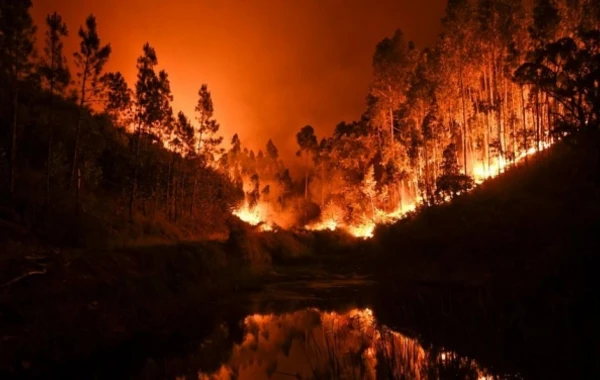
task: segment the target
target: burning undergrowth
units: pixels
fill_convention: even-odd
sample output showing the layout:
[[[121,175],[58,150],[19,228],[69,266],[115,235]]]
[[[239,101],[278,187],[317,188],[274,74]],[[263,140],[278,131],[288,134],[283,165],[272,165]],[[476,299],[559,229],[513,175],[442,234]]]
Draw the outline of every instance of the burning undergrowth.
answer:
[[[339,231],[357,238],[367,239],[373,237],[377,226],[393,224],[415,211],[421,206],[449,202],[453,197],[467,192],[481,184],[487,179],[495,177],[506,170],[538,152],[549,147],[549,143],[542,145],[537,149],[532,148],[522,152],[513,161],[493,160],[488,166],[480,162],[473,166],[473,177],[461,175],[455,163],[445,163],[447,174],[442,175],[436,184],[437,189],[428,193],[420,190],[418,184],[401,184],[396,195],[399,199],[396,204],[390,202],[391,188],[378,182],[375,178],[374,170],[372,166],[357,186],[341,188],[337,193],[330,189],[328,200],[320,205],[298,197],[289,197],[286,208],[281,202],[282,194],[276,183],[267,184],[261,193],[257,175],[252,177],[249,182],[244,182],[246,196],[243,203],[232,211],[233,215],[264,232],[283,230]],[[320,187],[321,192],[326,185],[315,181],[308,189],[313,192]],[[272,202],[269,190],[272,186],[276,189],[275,196],[276,202]],[[311,194],[313,198],[318,198],[318,194]]]

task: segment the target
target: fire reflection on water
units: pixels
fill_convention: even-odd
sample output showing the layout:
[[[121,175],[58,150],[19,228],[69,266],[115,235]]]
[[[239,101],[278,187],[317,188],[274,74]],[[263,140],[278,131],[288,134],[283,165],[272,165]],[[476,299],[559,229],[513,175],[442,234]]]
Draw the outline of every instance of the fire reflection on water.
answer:
[[[216,370],[209,373],[199,371],[198,378],[203,380],[214,379],[258,379],[281,378],[313,379],[317,378],[348,379],[373,379],[377,378],[404,379],[418,379],[439,378],[442,371],[446,376],[451,370],[458,378],[481,379],[490,378],[488,373],[472,360],[444,350],[427,350],[418,341],[378,324],[370,309],[354,309],[344,313],[325,312],[313,308],[284,314],[257,314],[246,317],[243,323],[245,334],[241,343],[234,345],[229,359]]]

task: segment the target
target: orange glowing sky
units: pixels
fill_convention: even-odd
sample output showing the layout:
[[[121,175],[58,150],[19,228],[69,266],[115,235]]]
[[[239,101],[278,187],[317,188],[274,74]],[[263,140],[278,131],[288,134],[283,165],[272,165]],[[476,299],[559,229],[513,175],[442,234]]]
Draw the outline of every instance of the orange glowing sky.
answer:
[[[89,13],[96,15],[102,40],[111,44],[113,51],[107,70],[122,71],[131,86],[135,79],[135,63],[143,44],[148,41],[156,48],[160,68],[166,69],[169,74],[174,95],[174,108],[192,116],[199,86],[206,82],[213,95],[216,113],[227,143],[234,132],[238,132],[243,142],[253,148],[262,147],[271,136],[286,158],[296,151],[295,134],[304,125],[313,124],[319,136],[330,133],[338,122],[355,120],[363,113],[368,84],[371,76],[371,59],[376,43],[399,28],[419,46],[431,45],[439,31],[446,0],[271,0],[34,0],[33,15],[36,23],[42,31],[45,15],[56,10],[66,21],[70,33],[65,50],[70,58],[78,43],[76,33]]]

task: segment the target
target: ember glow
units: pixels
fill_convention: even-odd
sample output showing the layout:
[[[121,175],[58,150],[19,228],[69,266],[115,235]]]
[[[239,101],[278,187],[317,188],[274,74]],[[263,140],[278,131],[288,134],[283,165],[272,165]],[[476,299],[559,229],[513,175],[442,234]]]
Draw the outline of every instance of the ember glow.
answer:
[[[246,317],[243,323],[245,335],[241,343],[234,345],[230,359],[218,369],[211,373],[200,372],[198,378],[203,380],[254,379],[269,378],[275,374],[292,374],[301,378],[352,378],[375,379],[382,375],[387,378],[427,379],[432,374],[458,365],[461,371],[481,380],[491,378],[487,371],[468,358],[461,357],[452,351],[441,349],[434,353],[423,348],[417,340],[403,335],[378,323],[371,309],[353,309],[343,313],[321,311],[314,308],[283,314],[256,314]],[[380,370],[390,373],[376,373]]]
[[[473,177],[476,183],[480,184],[487,179],[492,178],[500,174],[509,168],[523,161],[527,158],[550,147],[553,142],[540,142],[539,148],[532,147],[525,151],[520,152],[513,162],[509,162],[500,158],[495,158],[488,167],[481,161],[477,162],[473,169]]]
[[[234,210],[233,214],[238,217],[243,221],[254,226],[265,222],[265,217],[266,216],[262,215],[261,208],[257,206],[250,208],[248,204],[244,204],[244,205]]]
[[[258,204],[252,207],[247,204],[249,203],[244,203],[243,205],[235,209],[232,213],[240,219],[245,222],[253,226],[259,226],[261,231],[272,231],[274,227],[273,222],[268,221],[268,205],[262,204]]]
[[[325,216],[322,221],[310,224],[306,226],[307,229],[315,231],[320,231],[327,230],[334,231],[339,229],[348,233],[353,236],[365,239],[374,237],[374,232],[377,225],[391,224],[403,218],[406,214],[415,210],[417,205],[413,202],[412,204],[403,206],[401,205],[395,210],[389,213],[379,209],[375,209],[374,218],[369,218],[363,215],[361,222],[354,224],[347,224],[339,217],[329,217]]]

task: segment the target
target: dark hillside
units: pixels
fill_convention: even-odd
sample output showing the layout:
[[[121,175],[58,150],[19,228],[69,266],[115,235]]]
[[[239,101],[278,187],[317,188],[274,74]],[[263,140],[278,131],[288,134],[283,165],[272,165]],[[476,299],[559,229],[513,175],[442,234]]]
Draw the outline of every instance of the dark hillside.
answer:
[[[563,142],[499,176],[488,181],[470,193],[458,197],[451,203],[422,209],[414,215],[392,226],[380,228],[374,240],[366,243],[367,247],[378,252],[381,263],[387,268],[386,272],[403,281],[417,280],[462,285],[491,284],[503,286],[513,286],[541,281],[561,282],[578,277],[574,271],[588,267],[595,261],[600,248],[597,235],[600,230],[600,188],[598,178],[598,151],[589,138],[580,136],[571,142]],[[389,266],[390,260],[398,265]]]

